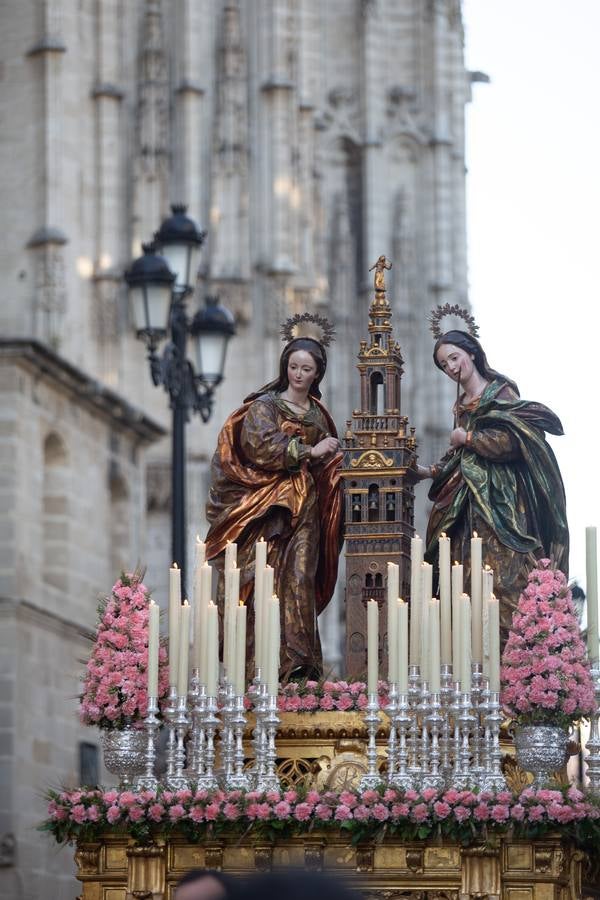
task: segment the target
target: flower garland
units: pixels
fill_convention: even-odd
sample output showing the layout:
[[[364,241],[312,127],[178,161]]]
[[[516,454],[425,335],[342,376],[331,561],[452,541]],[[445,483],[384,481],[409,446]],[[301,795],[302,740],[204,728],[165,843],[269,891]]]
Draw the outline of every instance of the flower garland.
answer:
[[[113,587],[110,596],[101,602],[98,609],[99,619],[94,646],[86,667],[83,690],[80,700],[80,719],[83,724],[109,729],[119,729],[132,722],[140,721],[147,715],[147,674],[148,656],[149,592],[142,582],[142,573],[137,571],[129,575],[123,574]],[[162,645],[159,649],[159,699],[164,698],[168,691],[168,670],[166,650]]]
[[[278,710],[284,712],[352,711],[360,711],[366,709],[368,701],[366,683],[361,681],[348,682],[343,680],[333,681],[324,679],[319,681],[313,680],[308,680],[301,682],[290,682],[280,686],[278,701]],[[379,703],[381,708],[387,707],[389,700],[388,694],[389,688],[388,681],[380,680],[378,684]]]
[[[590,716],[596,709],[593,684],[585,645],[580,635],[578,622],[565,576],[558,570],[552,569],[550,559],[538,560],[538,567],[530,572],[527,585],[520,597],[503,655],[501,675],[503,680],[502,703],[506,711],[521,725],[549,724],[567,727],[580,718]]]
[[[60,842],[97,840],[102,833],[112,829],[141,841],[150,841],[154,834],[181,831],[194,843],[206,835],[255,833],[268,838],[306,834],[314,829],[344,830],[354,842],[389,835],[408,840],[426,840],[433,836],[442,836],[465,844],[485,838],[488,832],[505,833],[510,830],[517,837],[534,838],[557,828],[583,846],[600,839],[600,800],[584,794],[573,786],[555,790],[526,788],[517,795],[509,791],[489,792],[426,789],[421,792],[381,787],[377,790],[309,791],[291,790],[260,792],[188,790],[171,791],[160,788],[156,791],[79,790],[68,792],[48,792],[48,817],[40,827]]]

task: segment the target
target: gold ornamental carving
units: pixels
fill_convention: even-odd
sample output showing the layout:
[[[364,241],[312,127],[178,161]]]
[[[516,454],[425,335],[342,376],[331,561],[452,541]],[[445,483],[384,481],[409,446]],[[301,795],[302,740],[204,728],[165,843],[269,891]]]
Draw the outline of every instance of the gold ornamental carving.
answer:
[[[471,898],[481,898],[481,900],[493,900],[501,896],[501,871],[499,847],[489,846],[476,846],[462,849],[462,882],[461,893]]]
[[[424,863],[424,852],[421,848],[417,850],[411,849],[406,851],[406,864],[408,869],[414,874],[423,871]]]
[[[356,849],[356,871],[360,873],[369,873],[374,871],[374,863],[375,851],[373,845],[359,845]]]
[[[351,467],[359,469],[383,469],[392,467],[394,462],[392,458],[386,456],[378,450],[368,450],[361,454],[359,458],[351,460]]]
[[[324,865],[324,856],[325,840],[305,840],[304,847],[304,861],[305,867],[308,871],[319,872],[323,871]]]
[[[367,772],[366,758],[364,753],[351,751],[339,753],[332,759],[327,756],[321,757],[318,761],[320,769],[316,779],[316,786],[318,790],[332,790],[339,791],[356,789],[361,779]]]
[[[273,846],[269,843],[254,844],[254,862],[255,868],[258,872],[265,873],[272,871],[273,859]]]
[[[99,862],[101,846],[98,842],[98,844],[82,844],[78,846],[75,855],[75,861],[80,875],[89,875],[97,873],[99,868]]]
[[[562,900],[579,900],[599,896],[600,878],[596,861],[557,834],[537,840],[514,840],[507,836],[489,836],[495,843],[464,848],[457,842],[444,839],[433,845],[386,836],[380,841],[352,846],[348,835],[332,829],[270,841],[232,834],[194,844],[182,834],[155,837],[155,844],[137,847],[130,836],[105,833],[97,843],[79,844],[76,853],[82,900],[164,900],[173,895],[174,885],[189,867],[221,868],[226,874],[286,868],[293,859],[313,871],[332,869],[368,900],[494,900],[501,897],[507,900],[547,900],[552,897]],[[124,863],[122,868],[106,868],[107,849]]]
[[[223,862],[224,846],[222,842],[214,842],[205,844],[205,867],[208,869],[220,871],[223,867]]]
[[[154,843],[146,845],[133,845],[127,847],[126,854],[128,861],[128,871],[127,898],[135,898],[135,900],[150,900],[156,896],[164,896],[165,888],[165,844],[158,845]]]

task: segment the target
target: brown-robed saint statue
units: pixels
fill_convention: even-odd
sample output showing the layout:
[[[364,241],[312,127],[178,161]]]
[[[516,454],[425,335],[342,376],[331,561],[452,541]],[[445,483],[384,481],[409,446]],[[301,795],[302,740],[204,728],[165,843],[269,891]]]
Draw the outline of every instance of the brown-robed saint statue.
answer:
[[[221,431],[211,466],[211,485],[206,508],[210,527],[206,540],[207,559],[212,559],[222,577],[225,546],[228,540],[238,543],[238,565],[241,571],[240,598],[249,605],[248,656],[253,659],[254,579],[254,545],[261,537],[269,543],[267,563],[274,568],[276,594],[280,597],[281,619],[281,678],[318,677],[324,669],[316,619],[331,599],[335,585],[341,541],[342,493],[339,472],[341,458],[335,425],[320,399],[319,385],[327,367],[326,346],[331,338],[332,328],[323,318],[305,314],[293,317],[282,329],[287,342],[281,355],[279,377],[244,399],[243,405],[229,416]],[[223,602],[221,576],[218,603]]]
[[[545,437],[545,433],[563,435],[562,423],[552,411],[540,403],[521,400],[516,383],[490,367],[483,349],[476,336],[477,330],[472,318],[463,310],[445,305],[432,314],[432,330],[436,339],[433,356],[435,365],[457,383],[457,403],[454,410],[455,426],[450,435],[450,449],[437,465],[419,467],[420,477],[433,479],[428,498],[433,502],[427,530],[426,560],[437,562],[439,536],[444,532],[450,537],[452,558],[464,564],[466,578],[470,577],[470,539],[474,531],[483,539],[483,561],[494,570],[494,592],[499,599],[502,637],[504,643],[521,590],[526,586],[528,572],[539,558],[551,557],[558,568],[568,576],[569,539],[564,487],[555,456]],[[458,315],[467,322],[468,331],[456,330],[441,333],[439,322],[444,315]]]

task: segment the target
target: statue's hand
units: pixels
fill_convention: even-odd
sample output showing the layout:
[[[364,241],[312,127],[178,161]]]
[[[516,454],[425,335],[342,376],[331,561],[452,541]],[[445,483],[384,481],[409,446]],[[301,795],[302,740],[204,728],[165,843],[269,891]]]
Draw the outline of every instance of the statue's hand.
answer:
[[[424,479],[431,478],[432,476],[431,466],[425,466],[417,465],[417,472],[420,479]]]
[[[467,432],[463,427],[459,427],[454,429],[451,433],[450,438],[450,446],[455,449],[465,445],[467,436]]]
[[[312,459],[320,459],[334,454],[339,449],[339,439],[329,436],[319,442],[311,448],[310,455]]]

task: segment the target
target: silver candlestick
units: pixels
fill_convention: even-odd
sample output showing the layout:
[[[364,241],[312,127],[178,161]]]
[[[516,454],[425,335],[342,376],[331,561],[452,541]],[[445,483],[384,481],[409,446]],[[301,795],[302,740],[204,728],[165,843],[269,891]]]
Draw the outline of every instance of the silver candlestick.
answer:
[[[251,786],[250,776],[244,771],[245,759],[245,755],[243,743],[243,738],[246,725],[246,715],[243,696],[235,696],[234,709],[231,722],[233,726],[235,743],[234,762],[234,773],[230,778],[227,787],[231,790],[249,790]]]
[[[411,721],[409,697],[407,692],[399,692],[397,699],[396,710],[394,716],[394,721],[391,726],[397,731],[397,764],[393,771],[388,769],[388,782],[391,786],[406,790],[415,787],[415,780],[408,770],[408,759],[407,738]]]
[[[471,672],[471,703],[474,720],[472,731],[472,759],[470,769],[472,775],[477,783],[484,770],[482,757],[483,751],[482,739],[483,719],[484,712],[481,709],[481,701],[484,684],[483,683],[482,664],[479,662],[473,662]]]
[[[266,754],[266,733],[264,721],[268,699],[267,686],[261,682],[260,670],[257,670],[257,675],[253,683],[255,688],[253,696],[254,700],[254,706],[255,724],[252,737],[252,744],[254,756],[254,763],[250,772],[251,783],[254,788],[261,782],[265,774]]]
[[[201,726],[201,718],[206,692],[205,686],[200,683],[199,669],[195,667],[192,671],[192,675],[188,697],[188,704],[190,712],[191,724],[190,738],[188,744],[188,752],[187,773],[191,780],[195,781],[197,776],[201,771],[204,750],[203,741],[203,730]]]
[[[168,730],[168,734],[166,750],[166,772],[165,781],[168,785],[176,776],[177,766],[177,726],[176,722],[177,710],[177,702],[178,698],[176,685],[171,685],[163,712]]]
[[[472,712],[471,693],[459,691],[457,701],[458,710],[454,709],[455,721],[458,725],[460,738],[458,750],[458,773],[453,775],[452,781],[453,787],[464,790],[473,786],[477,783],[472,773],[471,764],[471,756],[470,735],[475,723],[475,717]]]
[[[503,718],[500,712],[500,692],[491,692],[487,686],[482,693],[482,708],[484,712],[485,732],[484,747],[485,745],[484,766],[478,783],[482,791],[499,791],[508,789],[506,780],[501,770],[501,753],[499,739],[500,726]]]
[[[215,773],[215,737],[219,721],[216,714],[218,710],[217,698],[213,696],[204,696],[201,709],[200,724],[203,733],[200,743],[204,747],[203,757],[196,782],[198,789],[210,790],[218,787],[218,782]]]
[[[442,725],[440,744],[441,755],[440,764],[441,770],[448,782],[451,771],[451,707],[453,688],[453,672],[451,664],[442,664],[440,672],[441,679],[440,694]]]
[[[587,775],[589,779],[589,786],[592,791],[600,793],[600,663],[595,661],[591,671],[595,692],[595,697],[597,705],[597,711],[591,716],[590,729],[590,736],[587,742],[587,748],[589,752],[586,760],[587,766]]]
[[[279,790],[281,786],[276,773],[276,746],[275,742],[277,727],[280,720],[277,711],[277,695],[267,695],[266,701],[261,712],[263,737],[260,743],[260,750],[262,757],[258,769],[255,786],[255,790],[262,791]]]
[[[189,726],[189,718],[187,712],[187,696],[177,696],[175,705],[170,707],[170,720],[171,732],[169,736],[171,740],[173,733],[175,738],[174,745],[171,746],[171,758],[165,782],[168,788],[172,790],[179,790],[189,787],[188,779],[184,773],[185,763],[185,739]]]
[[[408,688],[408,698],[410,723],[409,727],[407,744],[408,748],[408,773],[412,779],[414,788],[418,785],[422,771],[419,756],[419,729],[418,710],[420,694],[420,667],[417,665],[409,665]]]
[[[387,754],[387,771],[388,783],[392,780],[397,767],[397,754],[398,750],[397,737],[397,721],[396,723],[398,708],[397,704],[398,696],[398,686],[396,682],[390,682],[389,686],[388,703],[385,709],[389,719],[389,730]]]
[[[424,732],[429,725],[431,733],[429,748],[429,753],[427,769],[422,779],[421,788],[434,788],[441,791],[445,785],[445,779],[440,770],[441,759],[440,746],[440,735],[444,719],[439,693],[435,692],[429,695],[428,711],[424,714],[423,727]]]
[[[159,783],[155,773],[156,749],[156,740],[158,731],[160,727],[160,720],[157,715],[159,711],[158,702],[158,698],[149,696],[148,701],[147,714],[144,721],[144,726],[147,736],[147,741],[145,755],[145,773],[135,777],[133,781],[134,789],[138,791],[145,790],[156,790]]]
[[[417,709],[418,721],[420,724],[420,764],[421,774],[419,780],[419,785],[421,788],[425,787],[423,781],[428,771],[430,762],[429,757],[429,733],[427,725],[427,717],[429,710],[429,683],[423,679],[420,686],[420,692]]]
[[[221,751],[221,779],[223,787],[228,787],[230,778],[232,777],[234,770],[235,745],[234,730],[232,718],[234,714],[235,705],[234,689],[232,683],[225,679],[222,686],[221,695],[221,713],[222,723],[220,747]]]
[[[367,762],[367,771],[362,777],[359,784],[359,790],[363,791],[375,788],[381,783],[382,779],[377,767],[377,752],[376,735],[380,722],[378,696],[377,692],[373,692],[368,694],[368,701],[364,718],[368,731]]]

